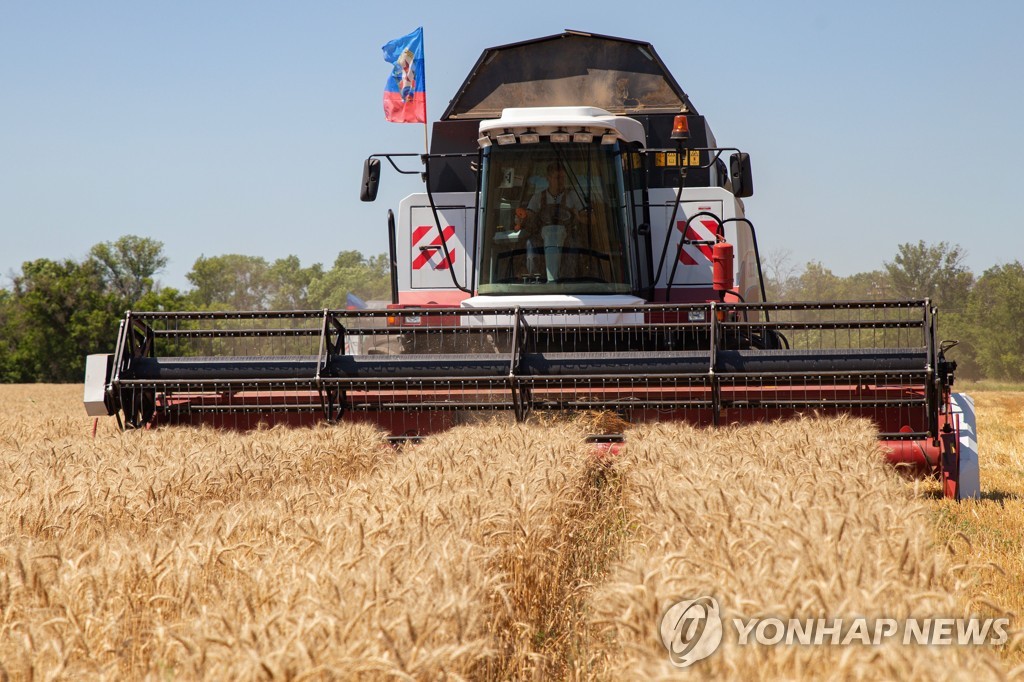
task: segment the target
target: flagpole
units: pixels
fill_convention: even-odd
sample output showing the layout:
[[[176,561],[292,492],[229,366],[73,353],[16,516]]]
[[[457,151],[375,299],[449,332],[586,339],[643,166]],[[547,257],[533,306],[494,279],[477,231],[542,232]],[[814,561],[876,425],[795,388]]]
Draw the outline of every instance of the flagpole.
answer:
[[[426,89],[425,86],[423,90],[424,108],[424,134],[425,154],[429,154],[428,127],[429,117],[427,107]],[[423,34],[422,39],[423,61],[425,65],[425,34]]]

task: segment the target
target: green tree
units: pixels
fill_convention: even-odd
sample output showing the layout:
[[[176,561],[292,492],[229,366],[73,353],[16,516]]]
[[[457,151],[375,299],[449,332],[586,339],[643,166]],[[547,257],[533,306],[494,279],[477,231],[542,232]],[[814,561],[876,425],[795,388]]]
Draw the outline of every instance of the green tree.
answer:
[[[960,330],[964,334],[965,354],[975,362],[983,375],[995,379],[1018,381],[1024,380],[1024,287],[1024,266],[1018,261],[990,268],[981,276],[972,290]]]
[[[365,258],[359,251],[344,251],[339,254],[330,270],[325,270],[320,263],[304,268],[295,255],[279,259],[270,265],[264,258],[234,254],[214,257],[199,257],[187,277],[194,287],[189,294],[194,305],[204,309],[253,310],[279,310],[344,306],[347,292],[365,299],[378,299],[388,297],[390,290],[390,271],[388,258],[384,255]]]
[[[918,299],[929,298],[939,311],[937,332],[939,340],[957,340],[961,342],[948,356],[957,361],[959,376],[978,376],[980,369],[974,355],[975,347],[970,338],[970,331],[965,314],[975,277],[963,263],[966,253],[962,246],[942,242],[931,245],[919,240],[916,244],[908,243],[900,244],[893,260],[884,264],[891,281],[895,298]]]
[[[318,306],[311,305],[309,298],[309,288],[314,281],[322,277],[324,273],[322,265],[318,263],[309,267],[303,268],[297,256],[291,255],[275,261],[268,270],[269,306],[270,310],[300,310]]]
[[[3,380],[18,382],[40,381],[49,382],[74,382],[82,379],[86,354],[112,350],[121,300],[119,296],[107,290],[104,274],[97,263],[91,260],[80,263],[70,260],[58,261],[39,259],[23,264],[21,273],[15,276],[11,292],[4,297],[5,355]]]
[[[366,258],[358,251],[343,251],[336,258],[333,267],[309,285],[309,301],[315,307],[344,308],[347,293],[351,293],[365,300],[390,299],[390,265],[388,257],[383,254]]]
[[[154,287],[153,277],[167,265],[168,259],[163,253],[163,243],[152,239],[130,235],[126,235],[113,242],[103,242],[93,246],[88,256],[99,265],[109,288],[123,299],[127,306],[134,306],[135,302]]]
[[[891,282],[886,272],[878,270],[859,273],[844,278],[844,298],[848,300],[879,301],[893,298]]]
[[[204,309],[247,310],[265,310],[270,300],[270,267],[264,258],[234,254],[211,257],[200,256],[186,277],[195,288],[189,293],[195,305]]]
[[[807,263],[802,272],[797,277],[791,277],[786,292],[787,300],[794,301],[828,301],[841,299],[843,290],[843,279],[818,262],[812,261]]]
[[[12,292],[6,289],[0,289],[0,383],[9,383],[18,381],[19,371],[16,358],[18,336],[16,332],[16,323],[14,317],[16,310]]]
[[[854,274],[844,277],[835,274],[819,262],[811,261],[805,265],[803,271],[796,275],[791,269],[784,277],[766,276],[768,291],[774,290],[778,297],[770,300],[823,302],[834,301],[871,301],[892,298],[892,289],[886,272],[878,270]]]
[[[941,242],[936,245],[928,245],[923,240],[915,244],[906,243],[898,245],[898,252],[893,261],[884,263],[896,297],[913,299],[928,298],[947,311],[956,311],[965,309],[974,277],[963,263],[967,252],[960,246]]]
[[[150,291],[145,294],[134,303],[134,308],[140,311],[160,312],[175,311],[187,311],[195,309],[194,303],[190,295],[171,287],[162,287],[158,289]]]

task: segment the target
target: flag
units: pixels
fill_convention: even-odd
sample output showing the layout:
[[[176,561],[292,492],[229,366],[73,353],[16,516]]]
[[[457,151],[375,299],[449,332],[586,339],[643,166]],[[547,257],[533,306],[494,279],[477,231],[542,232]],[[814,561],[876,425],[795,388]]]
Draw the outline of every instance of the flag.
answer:
[[[411,33],[391,41],[382,47],[384,58],[393,68],[384,92],[384,112],[387,121],[407,123],[426,122],[425,78],[423,40],[423,30],[421,26]]]

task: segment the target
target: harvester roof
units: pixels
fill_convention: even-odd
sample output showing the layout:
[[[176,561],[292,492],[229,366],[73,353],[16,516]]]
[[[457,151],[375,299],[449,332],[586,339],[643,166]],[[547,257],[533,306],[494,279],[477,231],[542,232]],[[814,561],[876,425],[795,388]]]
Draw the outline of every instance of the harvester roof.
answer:
[[[628,142],[635,142],[643,145],[645,141],[645,133],[642,125],[634,119],[621,116],[615,116],[604,110],[592,107],[540,107],[536,108],[506,108],[500,118],[481,121],[479,129],[481,134],[495,136],[504,130],[531,130],[542,135],[550,134],[559,128],[584,128],[590,132],[599,134],[610,133]]]
[[[564,33],[485,49],[440,120],[497,118],[505,108],[587,105],[601,108],[613,114],[628,115],[683,112],[697,114],[688,97],[668,70],[650,43],[627,39],[568,30]]]

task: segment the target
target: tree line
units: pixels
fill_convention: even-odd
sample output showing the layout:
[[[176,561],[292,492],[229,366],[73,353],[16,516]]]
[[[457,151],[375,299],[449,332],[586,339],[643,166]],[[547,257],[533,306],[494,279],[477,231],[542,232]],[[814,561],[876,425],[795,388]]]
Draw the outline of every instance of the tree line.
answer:
[[[0,289],[0,382],[81,382],[86,354],[112,351],[118,322],[126,309],[154,311],[241,310],[295,310],[345,307],[349,292],[367,301],[390,297],[390,270],[387,255],[365,257],[358,251],[341,251],[330,268],[318,263],[304,268],[294,254],[271,262],[263,258],[236,254],[198,258],[186,277],[192,287],[185,291],[158,285],[155,276],[168,264],[161,241],[131,235],[95,245],[83,260],[38,259],[24,263],[9,287]],[[923,242],[900,244],[894,257],[878,270],[840,277],[817,261],[796,267],[785,252],[770,255],[763,266],[769,301],[876,300],[931,298],[939,307],[939,339],[959,341],[949,355],[959,363],[958,376],[1024,382],[1024,266],[1019,261],[990,268],[977,277],[964,265],[965,249],[945,242],[930,244]]]
[[[1024,381],[1024,268],[1019,261],[992,267],[977,276],[964,265],[966,253],[963,247],[945,242],[930,244],[921,242],[900,244],[892,260],[884,262],[882,269],[840,277],[820,263],[812,261],[801,268],[793,266],[787,253],[774,254],[767,259],[764,267],[767,298],[773,301],[930,299],[938,308],[938,340],[958,342],[946,355],[958,363],[957,376],[970,379]]]
[[[192,287],[186,291],[158,286],[155,276],[168,264],[161,241],[131,235],[93,246],[83,260],[38,259],[24,263],[9,287],[0,289],[0,383],[81,382],[86,354],[113,351],[118,323],[127,309],[151,311],[248,310],[301,310],[344,307],[349,292],[365,300],[390,298],[390,267],[386,255],[365,257],[358,251],[342,251],[329,268],[319,263],[305,268],[294,254],[269,263],[265,258],[235,254],[198,258],[186,276]]]

